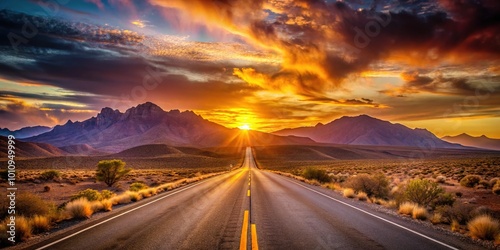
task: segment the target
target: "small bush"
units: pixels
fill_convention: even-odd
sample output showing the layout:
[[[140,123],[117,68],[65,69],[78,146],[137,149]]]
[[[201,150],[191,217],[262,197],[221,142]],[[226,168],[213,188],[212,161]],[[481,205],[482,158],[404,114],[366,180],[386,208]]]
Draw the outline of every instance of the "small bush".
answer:
[[[126,169],[125,166],[126,163],[120,160],[103,160],[99,162],[97,166],[96,176],[96,180],[105,182],[108,186],[112,186],[131,171],[131,169]]]
[[[411,202],[405,202],[399,205],[398,213],[406,215],[412,215],[414,208],[418,206],[418,204]]]
[[[102,197],[98,190],[90,189],[86,189],[79,192],[71,197],[71,201],[76,200],[82,198],[86,198],[86,200],[91,201],[97,201],[102,199]]]
[[[477,175],[467,175],[461,179],[459,184],[465,187],[473,187],[477,185],[481,181],[481,177]]]
[[[55,170],[49,170],[42,173],[41,173],[39,178],[43,180],[50,181],[48,180],[53,180],[60,177],[61,175],[61,173],[59,171]]]
[[[143,189],[139,191],[139,193],[142,197],[146,198],[156,194],[156,189],[154,188],[146,188],[148,189]]]
[[[349,177],[344,184],[345,187],[351,188],[358,192],[362,192],[366,193],[369,197],[376,196],[374,197],[385,198],[389,193],[389,182],[387,178],[382,174],[378,174],[374,176],[366,174],[360,174],[358,175]]]
[[[353,198],[355,197],[355,193],[353,189],[349,188],[345,188],[344,190],[343,188],[343,196],[349,198]]]
[[[45,216],[36,215],[31,219],[31,223],[33,230],[34,233],[39,233],[44,232],[49,230],[51,225],[50,220],[49,218]]]
[[[48,186],[44,186],[44,192],[49,192],[51,189],[51,187],[47,185]]]
[[[436,214],[435,212],[431,218],[430,217],[430,222],[435,225],[438,224],[442,223],[442,221],[443,217],[441,213],[436,212]]]
[[[436,183],[430,181],[426,179],[413,179],[408,183],[404,189],[403,196],[404,200],[413,202],[424,206],[432,203],[436,201],[440,195],[444,194],[444,190]]]
[[[455,202],[456,199],[452,193],[442,193],[429,205],[433,208],[435,208],[439,206],[452,206]]]
[[[423,207],[421,207],[417,205],[418,206],[415,206],[412,212],[412,218],[420,220],[424,220],[427,219],[428,215],[427,210]]]
[[[500,178],[492,178],[489,182],[489,186],[491,187],[495,186],[495,185],[500,179]]]
[[[32,234],[32,228],[30,222],[28,218],[23,216],[16,216],[15,220],[16,222],[16,241],[23,241],[28,239]]]
[[[73,200],[66,204],[65,209],[68,213],[71,218],[84,219],[90,218],[93,212],[92,209],[90,202],[85,198],[78,198],[80,199]]]
[[[302,175],[303,177],[309,180],[316,180],[320,182],[320,183],[324,183],[331,182],[332,179],[331,178],[327,173],[326,171],[322,169],[308,168],[302,173]]]
[[[394,200],[390,200],[386,202],[383,205],[388,208],[394,209],[398,208],[398,203]]]
[[[460,224],[464,224],[471,219],[471,215],[473,211],[473,206],[460,203],[461,202],[457,202],[452,206],[445,206],[439,207],[435,210],[443,215],[443,223],[452,223],[452,221],[456,221]]]
[[[100,194],[101,195],[101,199],[104,200],[109,199],[117,195],[113,192],[109,190],[102,190]]]
[[[105,211],[111,211],[112,209],[113,204],[112,203],[110,200],[104,200],[100,201],[102,205],[102,210]]]
[[[500,181],[497,181],[495,185],[493,185],[492,190],[493,193],[497,195],[500,195]]]
[[[467,224],[467,226],[469,230],[472,237],[487,240],[494,240],[496,236],[500,233],[499,222],[491,217],[487,215],[481,215],[477,217],[476,217]]]
[[[131,197],[128,193],[129,192],[125,192],[125,193],[115,196],[109,200],[111,201],[113,205],[120,204],[126,204],[132,202]]]
[[[357,192],[359,193],[355,196],[359,199],[358,200],[362,201],[366,201],[368,199],[368,195],[366,193],[362,192]]]
[[[441,175],[436,177],[436,181],[437,183],[441,183],[441,184],[446,182],[446,177]]]
[[[131,201],[134,202],[141,200],[142,198],[141,194],[140,194],[137,192],[126,192],[129,194],[130,198]]]
[[[52,203],[44,200],[38,196],[34,194],[25,192],[26,193],[20,193],[16,198],[16,214],[27,216],[42,215],[46,215],[50,214],[53,209],[55,209],[55,205]]]
[[[460,223],[456,220],[452,220],[450,225],[451,231],[456,232],[460,230]]]
[[[99,212],[99,211],[103,210],[103,204],[99,201],[92,201],[91,203],[90,201],[90,206],[93,213]]]
[[[141,182],[135,182],[130,185],[129,191],[137,192],[144,189],[147,189],[148,187],[147,185]]]

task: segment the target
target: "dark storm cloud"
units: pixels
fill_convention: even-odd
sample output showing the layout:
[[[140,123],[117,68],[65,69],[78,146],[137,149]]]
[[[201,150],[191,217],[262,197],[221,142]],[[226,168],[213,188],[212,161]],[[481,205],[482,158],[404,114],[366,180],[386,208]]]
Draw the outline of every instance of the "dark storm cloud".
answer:
[[[414,94],[423,92],[442,95],[472,96],[483,93],[498,93],[500,90],[500,76],[468,77],[457,77],[445,76],[438,74],[435,76],[421,75],[416,71],[411,72],[403,72],[401,76],[405,82],[401,87],[397,87],[390,89],[386,89],[378,92],[393,96],[404,96],[408,94]]]
[[[480,58],[498,59],[500,52],[500,10],[500,2],[491,0],[485,1],[400,1],[338,1],[331,3],[323,1],[252,1],[251,7],[246,1],[239,0],[227,1],[175,1],[151,0],[152,3],[164,7],[178,9],[205,21],[236,33],[244,33],[252,43],[268,48],[273,48],[282,53],[284,60],[280,71],[269,75],[270,80],[276,79],[275,75],[285,71],[290,78],[289,85],[293,86],[299,94],[320,94],[328,89],[328,85],[337,85],[342,82],[350,75],[369,69],[373,63],[389,59],[412,64],[424,64],[431,65],[447,59],[464,60],[469,64]],[[237,76],[251,83],[256,72],[236,70]],[[270,88],[275,89],[281,82],[268,81]],[[264,9],[274,15],[262,15]],[[309,75],[306,80],[296,81],[305,75]]]

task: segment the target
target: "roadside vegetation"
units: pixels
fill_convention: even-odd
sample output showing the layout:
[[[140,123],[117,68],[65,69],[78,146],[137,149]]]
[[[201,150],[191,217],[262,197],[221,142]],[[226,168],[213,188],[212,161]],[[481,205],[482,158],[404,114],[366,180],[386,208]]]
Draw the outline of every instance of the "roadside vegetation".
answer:
[[[285,171],[270,170],[276,173],[293,178],[309,184],[325,187],[339,192],[345,197],[384,206],[387,208],[396,210],[400,215],[417,220],[426,221],[434,225],[467,235],[472,238],[489,241],[496,245],[500,244],[499,212],[484,206],[479,206],[460,200],[463,194],[459,192],[448,192],[445,188],[455,186],[468,189],[481,190],[489,188],[496,194],[500,194],[500,182],[497,177],[491,178],[493,174],[487,178],[478,174],[464,174],[459,178],[446,176],[446,174],[433,171],[426,174],[410,174],[417,170],[411,169],[407,170],[409,174],[406,178],[398,178],[393,175],[389,176],[379,169],[374,173],[362,173],[362,171],[349,171],[345,169],[339,172],[323,166],[314,167],[310,166],[300,170],[302,168],[293,168]],[[383,170],[392,170],[389,166]],[[451,184],[454,179],[456,184]],[[261,166],[266,165],[261,162]]]
[[[85,220],[91,218],[93,214],[112,211],[115,206],[136,202],[179,187],[220,174],[222,172],[202,173],[198,172],[194,173],[185,174],[184,177],[178,175],[174,176],[173,181],[162,183],[152,181],[152,187],[141,181],[131,181],[125,191],[119,192],[115,191],[124,189],[115,187],[119,181],[131,174],[128,178],[132,178],[132,180],[137,180],[129,169],[124,169],[125,163],[119,160],[110,160],[103,162],[99,162],[93,178],[97,181],[104,181],[109,188],[100,190],[89,188],[78,191],[71,195],[67,201],[58,205],[43,199],[38,195],[29,192],[25,192],[18,194],[16,202],[16,242],[20,242],[29,239],[32,235],[46,232],[52,229],[56,225],[64,221],[79,220]],[[7,225],[9,221],[6,199],[0,199],[0,246],[8,246],[12,243],[7,240]],[[48,183],[62,183],[68,175],[56,170],[48,170],[40,172],[35,180],[44,181],[39,184]],[[50,192],[50,186],[46,185],[44,189],[44,192]],[[84,177],[76,177],[76,175],[69,175],[79,179],[84,182]],[[86,178],[92,178],[92,176],[85,172]]]

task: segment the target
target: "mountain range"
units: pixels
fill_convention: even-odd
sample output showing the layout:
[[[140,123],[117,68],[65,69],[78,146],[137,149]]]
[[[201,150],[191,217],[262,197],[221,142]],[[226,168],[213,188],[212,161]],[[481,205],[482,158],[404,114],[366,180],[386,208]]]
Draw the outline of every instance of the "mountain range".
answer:
[[[218,124],[209,121],[191,111],[181,112],[177,110],[165,111],[151,102],[147,102],[131,108],[123,112],[109,108],[103,108],[97,116],[80,122],[69,121],[65,124],[56,126],[50,131],[24,140],[26,141],[47,143],[59,147],[65,147],[77,145],[85,145],[97,150],[109,152],[118,152],[133,147],[149,144],[165,144],[173,146],[202,147],[237,146],[273,144],[302,144],[315,143],[311,139],[292,136],[281,136],[255,131],[242,132],[238,129],[230,129]]]
[[[34,126],[32,127],[25,127],[18,130],[12,131],[6,128],[0,128],[0,136],[4,136],[7,137],[8,135],[12,135],[16,138],[21,139],[31,137],[50,131],[52,128],[45,126]]]
[[[353,117],[344,116],[327,124],[320,123],[313,127],[303,127],[279,130],[272,134],[287,136],[291,135],[312,138],[315,142],[337,144],[360,145],[395,146],[405,146],[427,148],[463,148],[461,145],[444,141],[440,139],[426,129],[412,129],[400,124],[395,124],[365,115]]]
[[[495,150],[500,150],[500,139],[496,139],[488,138],[488,137],[484,135],[476,137],[471,136],[467,134],[464,133],[456,136],[446,136],[440,139],[453,143],[457,143],[466,146],[481,148]]]
[[[449,138],[440,139],[430,132],[424,129],[412,129],[400,124],[395,124],[365,115],[353,117],[342,117],[327,124],[318,124],[312,127],[304,127],[285,129],[271,133],[255,131],[243,131],[235,128],[231,129],[207,120],[191,111],[182,112],[178,110],[165,111],[151,102],[147,102],[122,112],[105,107],[95,116],[83,121],[74,122],[70,120],[63,125],[58,125],[51,129],[47,127],[36,127],[21,129],[25,134],[29,131],[47,131],[38,135],[22,139],[26,143],[19,145],[31,149],[36,149],[31,154],[28,150],[24,152],[26,156],[79,155],[99,155],[111,153],[117,153],[131,148],[147,145],[146,149],[162,145],[163,150],[170,149],[165,147],[186,147],[197,148],[246,146],[285,145],[316,145],[320,143],[325,144],[411,147],[460,149],[467,148],[460,145],[493,149],[497,148],[485,143],[481,145]],[[4,143],[5,137],[0,142]],[[139,148],[142,152],[145,148]]]

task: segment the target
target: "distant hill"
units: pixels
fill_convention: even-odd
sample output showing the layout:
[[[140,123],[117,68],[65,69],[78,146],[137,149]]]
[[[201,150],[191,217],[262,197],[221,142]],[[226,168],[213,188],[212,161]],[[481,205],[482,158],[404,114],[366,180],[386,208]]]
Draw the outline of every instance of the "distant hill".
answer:
[[[311,138],[317,142],[339,144],[362,145],[393,146],[399,146],[445,148],[462,148],[462,146],[444,141],[438,138],[430,132],[424,129],[412,129],[400,124],[395,124],[365,115],[353,117],[349,117],[345,116],[341,118],[324,125],[320,123],[313,127],[304,127],[285,129],[274,132],[274,134],[284,136],[292,135]]]
[[[181,112],[177,110],[165,111],[150,101],[131,108],[124,113],[110,108],[103,108],[97,116],[81,122],[75,122],[69,121],[65,124],[56,126],[50,132],[24,139],[28,141],[49,143],[58,147],[62,147],[85,144],[97,150],[111,152],[119,152],[123,150],[142,145],[155,144],[166,144],[172,146],[196,147],[243,146],[237,144],[245,142],[258,145],[270,143],[275,144],[302,144],[314,142],[307,138],[285,137],[259,132],[249,131],[250,137],[246,136],[245,132],[238,129],[230,129],[218,124],[209,121],[191,111]]]
[[[87,144],[77,144],[79,145],[74,145],[59,147],[62,150],[72,155],[102,155],[107,153],[100,151],[99,151]]]
[[[221,157],[221,155],[208,150],[204,150],[196,148],[188,147],[173,147],[168,145],[162,144],[151,144],[147,145],[143,145],[124,150],[124,151],[114,154],[108,156],[113,157],[145,157],[149,158],[156,157],[162,157],[174,155],[191,155],[195,156],[216,157],[214,158]]]
[[[483,135],[478,137],[474,137],[464,133],[456,136],[446,136],[440,139],[452,143],[457,143],[466,146],[481,148],[486,149],[496,150],[500,150],[500,139],[496,139],[488,138],[487,136]]]
[[[4,136],[7,137],[8,135],[12,135],[17,139],[21,139],[30,137],[34,136],[50,131],[52,128],[44,126],[36,126],[32,127],[25,127],[18,130],[12,131],[6,128],[0,128],[0,136]]]
[[[62,156],[68,153],[56,147],[49,144],[43,143],[37,143],[23,142],[15,139],[15,148],[16,146],[15,153],[16,157],[43,157]],[[0,136],[0,158],[8,157],[8,153],[7,149],[8,145],[8,141],[7,137]]]

